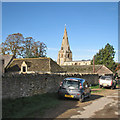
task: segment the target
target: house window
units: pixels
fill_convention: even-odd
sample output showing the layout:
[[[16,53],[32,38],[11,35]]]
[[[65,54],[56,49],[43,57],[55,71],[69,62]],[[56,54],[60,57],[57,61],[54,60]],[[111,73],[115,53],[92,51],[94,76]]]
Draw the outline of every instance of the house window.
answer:
[[[27,73],[27,65],[25,61],[24,60],[21,66],[21,73]]]
[[[23,66],[23,72],[26,72],[26,66]]]

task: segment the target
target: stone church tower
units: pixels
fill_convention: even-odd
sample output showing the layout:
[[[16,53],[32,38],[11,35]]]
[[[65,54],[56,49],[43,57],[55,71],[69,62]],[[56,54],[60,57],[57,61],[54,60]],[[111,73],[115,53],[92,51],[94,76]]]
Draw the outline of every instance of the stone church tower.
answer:
[[[72,52],[71,52],[69,44],[68,39],[66,28],[66,25],[65,27],[64,34],[62,42],[61,49],[58,54],[57,63],[57,64],[62,65],[64,65],[64,62],[72,61]]]

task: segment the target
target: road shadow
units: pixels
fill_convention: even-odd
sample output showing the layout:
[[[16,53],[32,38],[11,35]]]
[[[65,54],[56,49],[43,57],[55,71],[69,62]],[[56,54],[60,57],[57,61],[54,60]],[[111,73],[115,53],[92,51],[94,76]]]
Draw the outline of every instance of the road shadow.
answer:
[[[67,98],[59,99],[60,101],[60,103],[56,108],[52,108],[46,111],[44,115],[43,114],[43,118],[68,118],[68,116],[70,116],[68,112],[68,110],[72,110],[73,109],[74,110],[78,108],[81,108],[87,105],[87,104],[91,104],[88,102],[91,101],[92,103],[92,101],[100,98],[104,96],[98,95],[91,95],[91,97],[90,98],[86,98],[84,102],[82,103],[78,102],[80,101],[76,99]],[[56,99],[58,99],[57,97],[56,95]],[[64,116],[63,114],[64,112]]]
[[[94,95],[92,94],[90,98],[86,98],[84,102],[92,101],[98,99],[105,96],[100,95]]]

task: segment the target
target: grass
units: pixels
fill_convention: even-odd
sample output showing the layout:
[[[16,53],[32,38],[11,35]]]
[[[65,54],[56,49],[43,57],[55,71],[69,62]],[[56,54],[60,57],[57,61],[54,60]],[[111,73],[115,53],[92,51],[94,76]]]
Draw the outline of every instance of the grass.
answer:
[[[99,85],[96,85],[96,86],[91,86],[90,88],[91,88],[91,90],[94,89],[94,91],[91,91],[91,93],[98,93],[98,92],[101,92],[102,90],[105,90],[105,88],[99,88]],[[100,90],[97,90],[97,89],[100,89]],[[95,89],[96,89],[96,90]]]
[[[94,89],[98,89],[99,87],[99,85],[95,85],[97,86],[92,86],[89,88]]]
[[[24,118],[28,116],[31,117],[35,117],[37,112],[38,117],[39,116],[42,116],[44,113],[46,109],[48,109],[56,107],[60,104],[60,100],[58,99],[57,98],[57,93],[45,93],[47,94],[36,95],[29,97],[25,97],[19,98],[12,100],[14,99],[7,99],[3,100],[2,105],[3,118]]]

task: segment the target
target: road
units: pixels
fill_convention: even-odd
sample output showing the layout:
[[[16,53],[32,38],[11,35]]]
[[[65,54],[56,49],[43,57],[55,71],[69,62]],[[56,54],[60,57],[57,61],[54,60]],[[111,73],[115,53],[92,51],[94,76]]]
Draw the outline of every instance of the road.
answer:
[[[118,114],[119,116],[118,111],[118,89],[117,89],[113,91],[112,92],[112,93],[105,96],[99,99],[92,102],[91,104],[84,107],[82,108],[85,110],[81,111],[76,111],[79,112],[75,115],[73,115],[69,118],[118,118]]]
[[[119,101],[118,103],[120,88],[119,90],[118,88],[113,90],[109,89],[104,90],[101,92],[95,93],[91,95],[91,98],[86,99],[85,102],[81,103],[79,101],[71,99],[67,99],[63,100],[62,101],[61,105],[55,109],[51,109],[47,111],[43,118],[113,118],[118,118],[119,114],[120,116],[120,111],[118,111],[119,106],[118,105]]]

